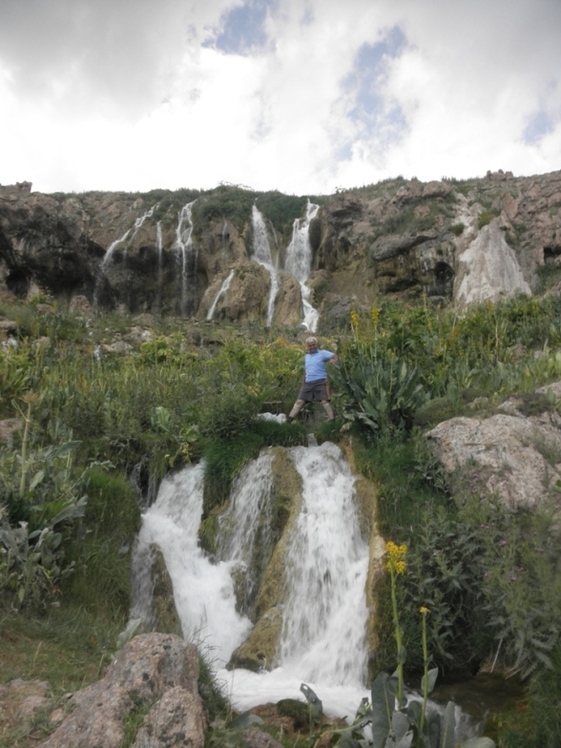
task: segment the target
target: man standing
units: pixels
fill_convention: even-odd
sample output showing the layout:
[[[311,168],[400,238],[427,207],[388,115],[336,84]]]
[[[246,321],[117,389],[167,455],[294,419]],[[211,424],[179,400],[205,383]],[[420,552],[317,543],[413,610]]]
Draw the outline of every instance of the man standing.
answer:
[[[309,336],[306,341],[307,351],[304,362],[305,372],[298,398],[288,416],[288,422],[294,420],[306,402],[321,401],[329,420],[334,420],[334,414],[330,402],[328,387],[326,365],[338,362],[338,356],[330,351],[319,349],[317,339]]]

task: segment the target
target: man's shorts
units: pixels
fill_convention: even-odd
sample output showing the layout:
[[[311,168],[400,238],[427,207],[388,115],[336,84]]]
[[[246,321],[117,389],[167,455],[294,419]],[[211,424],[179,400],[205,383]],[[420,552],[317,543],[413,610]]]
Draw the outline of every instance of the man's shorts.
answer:
[[[306,402],[319,401],[330,401],[327,380],[323,379],[321,380],[316,380],[304,383],[298,395],[298,399]]]

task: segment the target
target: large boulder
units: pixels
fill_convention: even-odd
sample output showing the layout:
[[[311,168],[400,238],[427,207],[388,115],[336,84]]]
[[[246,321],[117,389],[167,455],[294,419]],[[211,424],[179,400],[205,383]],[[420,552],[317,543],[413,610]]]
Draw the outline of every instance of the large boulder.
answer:
[[[119,653],[101,680],[75,693],[68,702],[69,713],[48,739],[40,744],[40,748],[120,748],[125,738],[127,720],[133,715],[146,714],[133,746],[137,748],[148,746],[203,748],[205,720],[202,701],[198,693],[199,658],[195,647],[177,636],[153,633],[140,635],[131,640]]]
[[[457,417],[443,422],[427,433],[429,447],[442,467],[453,491],[464,490],[466,486],[485,495],[495,495],[509,509],[540,507],[551,500],[561,509],[558,487],[561,483],[561,418],[551,404],[551,392],[557,386],[553,385],[538,392],[536,397],[527,396],[508,400],[502,405],[501,412],[486,418],[472,417]]]

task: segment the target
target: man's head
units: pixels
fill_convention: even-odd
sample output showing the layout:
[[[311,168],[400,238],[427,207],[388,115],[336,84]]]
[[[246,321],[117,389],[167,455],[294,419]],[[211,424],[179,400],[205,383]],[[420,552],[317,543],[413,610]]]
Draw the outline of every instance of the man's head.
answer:
[[[308,350],[308,352],[315,352],[318,348],[318,343],[316,338],[314,337],[308,337],[305,342]]]

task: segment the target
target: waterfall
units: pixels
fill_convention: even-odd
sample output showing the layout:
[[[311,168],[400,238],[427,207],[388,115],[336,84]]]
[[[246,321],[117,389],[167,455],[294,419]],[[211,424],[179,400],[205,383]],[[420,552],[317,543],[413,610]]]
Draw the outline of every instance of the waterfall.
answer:
[[[194,246],[191,237],[193,229],[192,216],[192,210],[193,206],[196,201],[191,201],[182,208],[178,215],[178,223],[176,229],[176,239],[175,248],[178,252],[181,268],[181,290],[180,313],[184,318],[187,314],[187,303],[189,263],[194,251]],[[194,265],[196,269],[197,260],[196,249],[194,255]]]
[[[363,680],[366,666],[365,627],[366,623],[365,588],[369,551],[360,536],[357,513],[354,504],[354,480],[339,448],[329,442],[320,446],[291,448],[288,455],[303,479],[302,510],[287,551],[286,566],[291,588],[283,607],[284,621],[278,665],[272,672],[254,673],[243,670],[218,670],[218,678],[229,681],[228,691],[238,709],[287,697],[299,698],[299,686],[303,679],[320,695],[331,714],[353,714],[364,694]],[[243,612],[251,604],[269,556],[260,559],[261,567],[255,569],[255,560],[269,544],[267,518],[271,511],[272,461],[270,450],[264,450],[258,459],[248,462],[234,483],[229,508],[220,518],[218,562],[207,558],[198,545],[197,533],[202,511],[203,466],[191,465],[163,482],[156,501],[144,515],[135,553],[135,579],[144,579],[147,573],[138,569],[151,543],[161,547],[173,585],[176,604],[185,638],[195,638],[211,648],[213,661],[226,665],[234,649],[247,637],[252,625]],[[149,588],[149,583],[137,581],[132,618],[149,618],[149,603],[140,600]],[[239,581],[240,571],[245,575],[242,613],[237,612],[233,576]]]
[[[204,465],[200,463],[189,467],[163,480],[155,502],[144,515],[134,554],[134,605],[131,611],[131,620],[151,620],[149,570],[149,548],[154,544],[160,548],[173,584],[175,602],[180,618],[184,637],[202,646],[212,647],[226,662],[236,645],[248,632],[251,627],[249,620],[236,612],[233,582],[230,573],[231,566],[228,562],[211,563],[198,546],[198,529],[202,514]]]
[[[272,455],[266,449],[256,460],[252,460],[246,465],[234,483],[231,494],[229,507],[219,519],[219,558],[231,561],[233,572],[239,580],[243,576],[243,600],[238,598],[242,613],[248,612],[258,591],[260,580],[272,553],[272,536],[271,473]]]
[[[98,270],[94,292],[94,308],[98,307],[99,286],[106,272],[108,266],[117,247],[126,242],[124,249],[125,258],[128,250],[146,219],[151,217],[158,206],[158,203],[135,220],[133,227],[128,229],[123,235],[110,244],[104,256]]]
[[[286,547],[285,570],[290,592],[282,605],[283,623],[278,661],[273,670],[256,673],[241,669],[228,670],[224,667],[237,646],[248,636],[253,626],[247,615],[273,550],[271,534],[273,487],[272,471],[273,453],[265,448],[257,459],[248,462],[233,483],[228,509],[220,516],[217,537],[219,549],[214,559],[209,558],[198,545],[198,531],[203,509],[204,463],[191,465],[163,480],[155,502],[145,513],[133,556],[133,606],[127,631],[132,634],[141,621],[153,624],[151,568],[152,547],[157,546],[163,554],[173,586],[175,602],[184,636],[210,655],[218,679],[238,711],[287,698],[301,699],[300,684],[305,681],[318,695],[327,714],[352,719],[363,697],[371,698],[366,685],[366,632],[367,614],[365,591],[369,557],[368,548],[360,533],[358,513],[354,501],[354,477],[338,446],[327,442],[320,446],[296,447],[287,451],[302,480],[301,508]],[[456,743],[479,733],[477,723],[456,707]],[[430,702],[430,708],[441,712],[444,707]],[[408,693],[409,699],[420,700],[419,694]]]
[[[311,291],[305,283],[311,271],[312,255],[312,250],[309,238],[309,227],[312,220],[317,214],[319,206],[308,201],[305,218],[295,220],[293,224],[293,232],[291,241],[286,250],[285,265],[285,270],[295,276],[301,287],[304,316],[302,326],[314,333],[317,329],[319,315],[309,301]]]
[[[162,310],[162,297],[163,275],[163,245],[161,221],[158,221],[156,227],[157,248],[158,258],[158,270],[157,291],[156,306],[159,313],[161,314]]]
[[[232,269],[229,274],[223,282],[208,312],[206,317],[206,321],[212,321],[216,307],[219,300],[226,292],[230,285],[235,273],[235,269]]]
[[[367,612],[364,596],[368,563],[368,547],[360,535],[358,516],[354,501],[354,478],[338,447],[327,443],[315,448],[298,447],[291,450],[291,457],[303,481],[302,510],[288,548],[286,566],[291,585],[285,613],[281,644],[281,660],[288,669],[298,670],[304,680],[332,684],[359,684],[366,676],[366,658],[365,635]]]
[[[275,299],[279,288],[279,283],[278,272],[273,264],[266,226],[264,219],[261,213],[254,203],[252,210],[253,243],[251,259],[255,260],[264,267],[269,273],[271,281],[266,321],[266,326],[270,327],[273,319]]]

